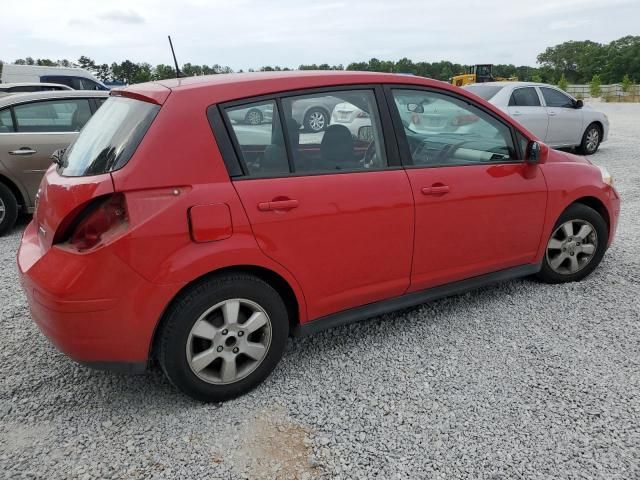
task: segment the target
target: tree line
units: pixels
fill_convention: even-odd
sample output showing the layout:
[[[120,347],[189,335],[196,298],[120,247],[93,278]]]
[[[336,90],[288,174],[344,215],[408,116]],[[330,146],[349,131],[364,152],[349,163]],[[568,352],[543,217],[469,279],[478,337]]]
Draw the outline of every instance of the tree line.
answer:
[[[640,80],[640,36],[626,36],[606,44],[589,41],[570,41],[548,48],[537,56],[538,67],[511,64],[498,64],[493,66],[493,75],[497,77],[517,77],[521,80],[542,82],[565,85],[569,83],[590,83],[595,79],[603,84],[625,82],[636,82]],[[53,66],[77,66],[91,71],[101,80],[107,82],[121,82],[129,84],[176,77],[175,69],[172,65],[160,64],[154,66],[146,62],[133,62],[129,60],[118,62],[98,64],[88,56],[81,56],[75,63],[68,60],[55,60],[28,57],[15,60],[14,64]],[[452,77],[465,71],[468,65],[447,61],[429,62],[421,61],[415,62],[405,57],[397,61],[373,58],[367,61],[354,62],[347,65],[311,64],[298,66],[297,70],[340,70],[406,73],[447,81]],[[229,73],[234,72],[229,66],[184,63],[180,69],[183,75],[188,76]],[[293,68],[277,66],[264,66],[247,71],[287,71]]]

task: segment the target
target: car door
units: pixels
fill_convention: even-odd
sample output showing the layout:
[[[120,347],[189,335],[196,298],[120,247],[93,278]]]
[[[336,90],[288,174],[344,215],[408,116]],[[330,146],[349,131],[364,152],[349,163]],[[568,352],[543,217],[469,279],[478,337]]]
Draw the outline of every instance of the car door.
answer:
[[[386,143],[380,118],[386,118],[386,129],[390,130],[388,111],[379,112],[378,101],[382,93],[374,88],[354,88],[347,90],[316,91],[302,95],[282,96],[278,112],[275,100],[226,105],[223,109],[237,154],[242,161],[245,174],[233,181],[248,216],[256,239],[263,252],[289,270],[300,284],[305,296],[310,319],[403,294],[409,286],[413,237],[413,201],[409,183],[395,151]],[[305,132],[296,120],[297,102],[325,105],[336,98],[351,103],[369,114],[372,132],[369,141],[355,139],[345,125],[331,125],[322,132]],[[245,125],[228,120],[236,109],[263,108],[269,105],[273,108],[272,122],[256,125]]]
[[[547,110],[541,103],[538,92],[534,86],[527,87],[518,87],[513,89],[509,101],[507,110],[510,116],[543,141],[546,141],[549,120]]]
[[[91,116],[90,103],[88,99],[70,98],[27,102],[6,108],[0,112],[0,116],[11,119],[10,127],[0,128],[0,161],[14,179],[21,183],[28,195],[30,205],[34,204],[36,192],[44,173],[51,164],[51,156],[55,150],[67,147],[75,138],[77,133]]]
[[[546,184],[540,168],[520,160],[519,149],[514,143],[512,128],[492,113],[473,104],[469,99],[431,89],[420,90],[388,87],[389,104],[396,108],[392,113],[400,145],[401,156],[410,181],[415,203],[415,241],[410,292],[534,262],[542,233],[547,193]],[[417,110],[436,101],[450,104],[441,121],[449,126],[445,131],[414,130],[401,120],[400,108]]]
[[[571,146],[580,144],[582,135],[583,114],[581,109],[577,108],[573,99],[559,90],[551,87],[538,87],[542,94],[549,119],[549,125],[546,143],[553,146]]]

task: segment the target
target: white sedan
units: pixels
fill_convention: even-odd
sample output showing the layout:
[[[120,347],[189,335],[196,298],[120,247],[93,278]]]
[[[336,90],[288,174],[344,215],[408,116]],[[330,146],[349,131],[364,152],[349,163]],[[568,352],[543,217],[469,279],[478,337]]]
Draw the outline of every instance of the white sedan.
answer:
[[[526,82],[492,82],[490,83],[474,84],[463,87],[467,90],[485,99],[511,116],[547,144],[555,148],[562,147],[577,147],[582,154],[589,155],[596,152],[601,142],[608,138],[609,122],[607,116],[569,95],[555,86],[546,84]]]

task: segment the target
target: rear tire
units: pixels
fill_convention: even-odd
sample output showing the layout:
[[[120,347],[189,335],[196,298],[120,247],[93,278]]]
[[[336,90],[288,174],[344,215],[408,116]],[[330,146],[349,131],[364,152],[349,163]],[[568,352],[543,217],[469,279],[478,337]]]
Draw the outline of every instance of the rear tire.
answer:
[[[11,229],[15,224],[18,214],[18,205],[16,197],[10,189],[4,184],[0,182],[0,235],[3,235]]]
[[[229,400],[249,391],[265,380],[278,363],[283,353],[289,333],[289,320],[284,302],[274,288],[259,278],[244,274],[233,274],[211,278],[196,285],[182,294],[167,311],[159,331],[158,360],[165,374],[174,386],[193,398],[205,402],[217,402]]]
[[[601,142],[602,136],[602,130],[598,124],[593,123],[588,126],[583,135],[581,143],[578,149],[581,154],[586,155],[591,155],[595,153],[598,149]]]
[[[305,131],[316,133],[324,131],[327,127],[329,123],[329,116],[324,109],[315,107],[310,109],[304,116],[303,124]]]
[[[261,111],[257,109],[250,109],[245,116],[245,123],[251,125],[259,125],[263,123],[263,115]]]
[[[547,283],[562,283],[580,281],[591,273],[600,263],[607,249],[608,237],[608,228],[604,219],[597,211],[583,204],[576,203],[568,207],[555,224],[551,236],[548,240],[540,272],[536,275],[538,279]]]

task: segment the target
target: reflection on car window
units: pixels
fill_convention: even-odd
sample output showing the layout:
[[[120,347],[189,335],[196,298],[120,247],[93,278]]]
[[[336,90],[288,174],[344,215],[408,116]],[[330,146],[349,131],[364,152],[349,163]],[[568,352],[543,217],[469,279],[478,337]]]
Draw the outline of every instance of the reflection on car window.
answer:
[[[8,107],[7,109],[0,111],[0,133],[9,133],[14,131],[13,123],[10,110]]]
[[[518,88],[514,90],[512,94],[509,102],[509,106],[541,106],[540,100],[536,91],[534,87],[527,87],[525,88]]]
[[[374,93],[370,90],[354,90],[283,98],[282,102],[285,118],[299,126],[300,135],[289,135],[290,149],[293,155],[293,161],[296,172],[305,173],[348,171],[384,168],[387,164],[381,127]]]
[[[15,106],[14,111],[16,119],[18,132],[71,132],[78,131],[84,126],[91,116],[91,112],[88,99],[67,99],[63,100],[37,102]]]
[[[230,123],[240,154],[250,176],[269,176],[286,174],[292,172],[296,174],[337,172],[384,168],[387,164],[382,133],[374,93],[370,90],[353,90],[282,98],[283,119],[279,117],[274,100],[264,101],[225,108],[226,115]]]
[[[512,141],[509,127],[483,111],[456,98],[432,92],[408,90],[393,90],[393,97],[406,133],[412,159],[415,165],[434,166],[450,166],[511,161],[518,158]]]
[[[227,108],[225,112],[230,121],[241,155],[250,175],[255,176],[265,176],[289,173],[289,165],[285,145],[284,136],[274,100],[248,104],[237,107]]]
[[[555,89],[544,87],[540,87],[547,106],[552,107],[569,108],[573,108],[573,101],[571,98]]]

